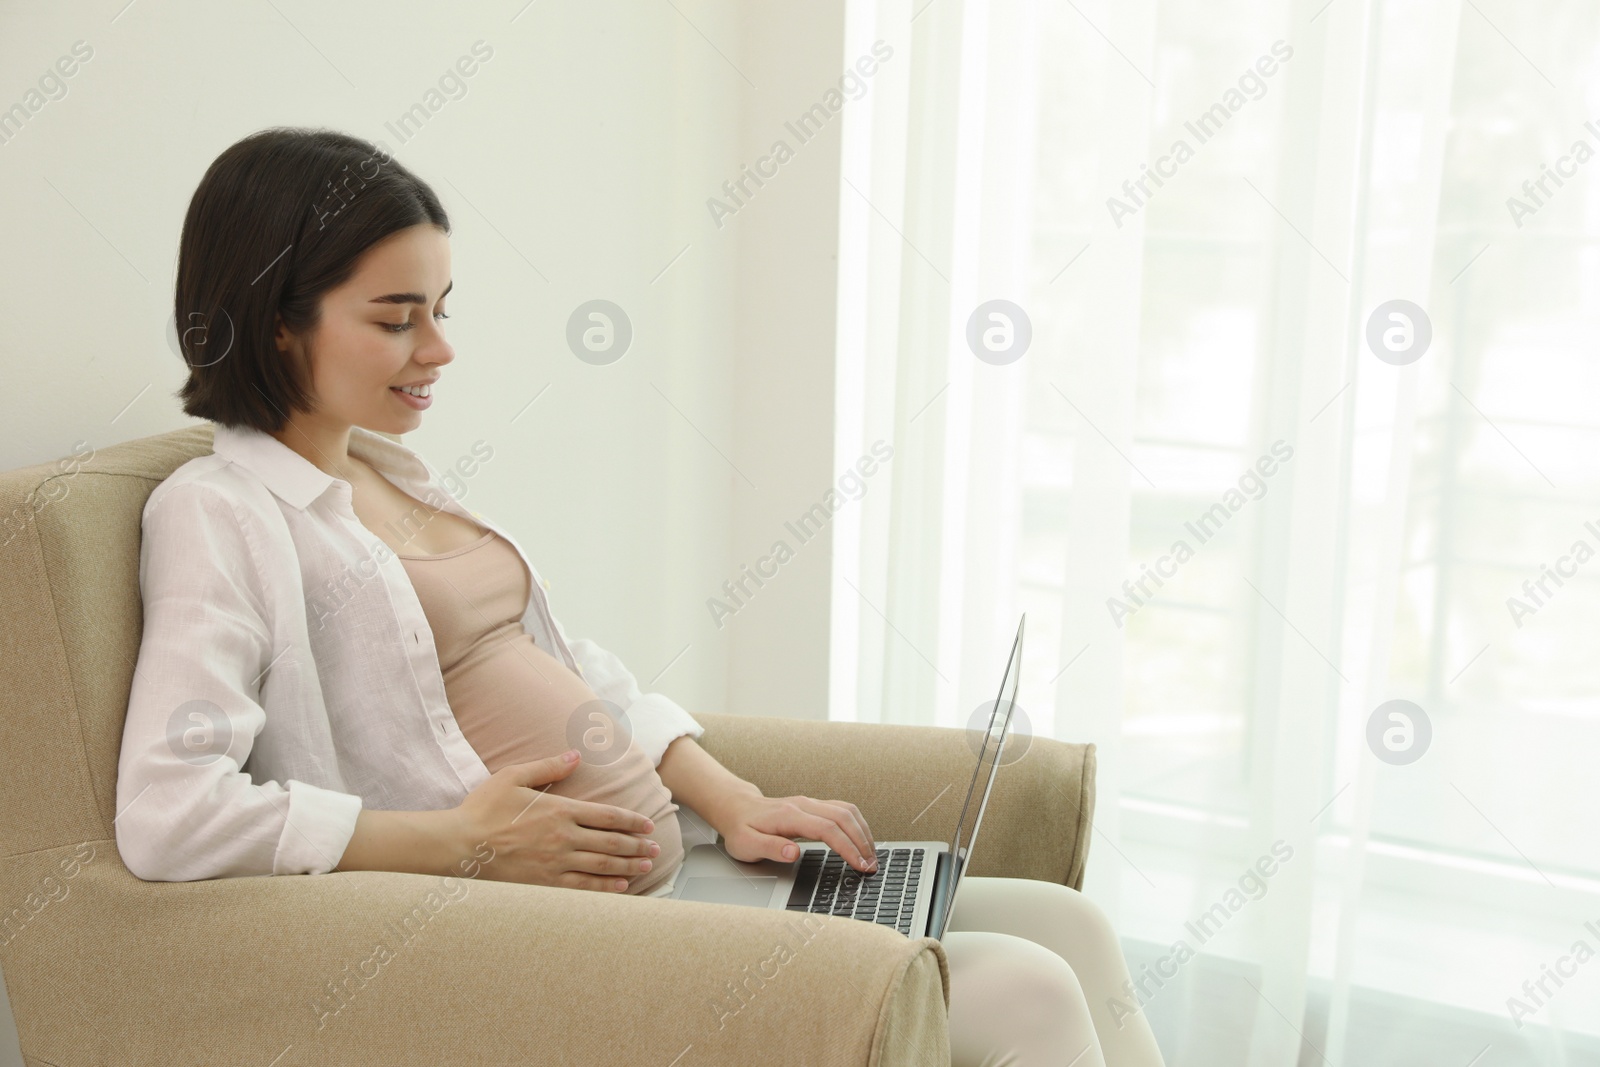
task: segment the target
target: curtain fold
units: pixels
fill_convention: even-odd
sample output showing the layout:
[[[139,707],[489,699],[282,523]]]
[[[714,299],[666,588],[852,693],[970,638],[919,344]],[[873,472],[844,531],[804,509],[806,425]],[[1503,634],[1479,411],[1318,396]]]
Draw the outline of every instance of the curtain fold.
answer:
[[[1593,259],[1588,222],[1557,221],[1519,246],[1568,241],[1571,257],[1530,268],[1563,299],[1527,293],[1497,201],[1539,164],[1473,156],[1492,181],[1460,163],[1475,138],[1506,128],[1505,102],[1556,151],[1577,127],[1580,75],[1593,72],[1600,20],[1554,0],[1533,11],[1441,0],[1346,0],[1203,7],[1155,3],[849,0],[846,51],[855,56],[879,36],[894,43],[896,71],[843,126],[838,410],[841,455],[878,435],[894,441],[893,471],[835,532],[833,716],[963,727],[993,689],[1019,612],[1030,618],[1017,720],[1035,733],[1099,745],[1098,809],[1085,888],[1118,922],[1136,975],[1129,1005],[1148,1013],[1170,1063],[1265,1066],[1469,1061],[1493,1048],[1567,1064],[1600,1049],[1600,995],[1573,989],[1540,999],[1537,1034],[1514,1025],[1509,998],[1600,915],[1600,863],[1585,854],[1560,858],[1567,877],[1549,876],[1516,842],[1573,840],[1541,826],[1501,781],[1536,778],[1578,731],[1540,728],[1505,774],[1484,773],[1495,744],[1494,702],[1540,707],[1505,684],[1558,654],[1554,626],[1533,653],[1509,638],[1497,604],[1573,525],[1498,500],[1536,500],[1561,515],[1580,504],[1543,474],[1571,449],[1600,444],[1600,415],[1541,409],[1506,387],[1537,335],[1555,355],[1587,333],[1595,287],[1568,267]],[[1421,706],[1433,747],[1408,764],[1372,728],[1379,708],[1399,698]],[[1600,687],[1583,656],[1568,654],[1561,679],[1585,731],[1600,718]],[[973,321],[1032,333],[1020,358],[975,347]],[[1568,95],[1570,117],[1542,115],[1541,81]],[[1600,373],[1570,379],[1600,401]],[[1600,607],[1592,583],[1567,610]]]

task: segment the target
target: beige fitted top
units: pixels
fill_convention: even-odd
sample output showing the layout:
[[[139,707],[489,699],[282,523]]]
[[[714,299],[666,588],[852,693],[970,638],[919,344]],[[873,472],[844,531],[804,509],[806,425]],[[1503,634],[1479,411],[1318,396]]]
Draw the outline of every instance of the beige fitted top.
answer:
[[[650,870],[632,879],[628,894],[646,895],[673,875],[684,857],[677,807],[648,758],[635,744],[619,757],[586,750],[581,741],[590,724],[568,725],[579,707],[598,698],[576,673],[538,646],[521,624],[531,593],[531,576],[513,547],[491,530],[472,545],[434,556],[399,554],[434,636],[449,705],[462,732],[491,773],[507,765],[542,759],[578,746],[585,756],[570,775],[543,788],[552,794],[622,807],[645,815],[655,823],[649,837],[662,847]]]

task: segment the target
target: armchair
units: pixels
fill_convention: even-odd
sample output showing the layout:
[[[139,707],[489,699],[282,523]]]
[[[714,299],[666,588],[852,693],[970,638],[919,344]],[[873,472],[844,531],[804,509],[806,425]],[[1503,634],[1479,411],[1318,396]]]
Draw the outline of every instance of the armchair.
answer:
[[[179,464],[211,450],[210,423],[102,448],[86,458],[0,473],[0,859],[0,958],[27,1067],[115,1064],[381,1065],[449,1063],[719,1065],[767,1064],[900,1066],[948,1064],[948,967],[941,945],[849,919],[824,918],[810,930],[786,912],[381,871],[164,883],[140,881],[120,863],[113,828],[118,746],[141,630],[138,570],[141,509],[149,492]],[[927,806],[944,785],[970,776],[972,754],[960,729],[698,714],[708,752],[770,795],[847,796],[861,807],[878,839],[945,836],[959,809],[958,789]],[[996,782],[971,874],[1048,879],[1080,888],[1093,808],[1094,747],[1036,738],[1027,757],[1007,766]],[[916,767],[916,783],[883,767]]]

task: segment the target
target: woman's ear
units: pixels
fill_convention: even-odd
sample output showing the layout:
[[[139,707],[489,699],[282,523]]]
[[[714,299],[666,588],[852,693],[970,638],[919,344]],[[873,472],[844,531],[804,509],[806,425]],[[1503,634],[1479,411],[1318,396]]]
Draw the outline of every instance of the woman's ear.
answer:
[[[292,331],[285,323],[280,313],[275,313],[274,324],[274,341],[279,353],[292,362],[290,363],[306,376],[307,387],[309,388],[314,356],[310,333],[303,336]]]

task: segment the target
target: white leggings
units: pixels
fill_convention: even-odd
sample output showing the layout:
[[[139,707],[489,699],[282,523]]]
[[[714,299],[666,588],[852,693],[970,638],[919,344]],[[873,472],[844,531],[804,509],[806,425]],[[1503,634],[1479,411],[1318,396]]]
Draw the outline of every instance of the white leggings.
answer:
[[[1165,1067],[1162,1057],[1142,1012],[1114,1021],[1107,1005],[1110,997],[1125,997],[1123,985],[1130,977],[1117,937],[1105,913],[1082,893],[1057,883],[1028,879],[969,876],[962,878],[943,943],[951,982],[949,1019],[952,1067]],[[676,875],[649,895],[663,896],[672,891]]]
[[[953,1067],[1164,1067],[1162,1056],[1142,1012],[1115,1021],[1107,1005],[1111,996],[1126,998],[1122,986],[1130,977],[1116,934],[1104,912],[1082,893],[1060,884],[1030,879],[966,876],[961,881],[943,944],[950,970],[950,1036]]]

